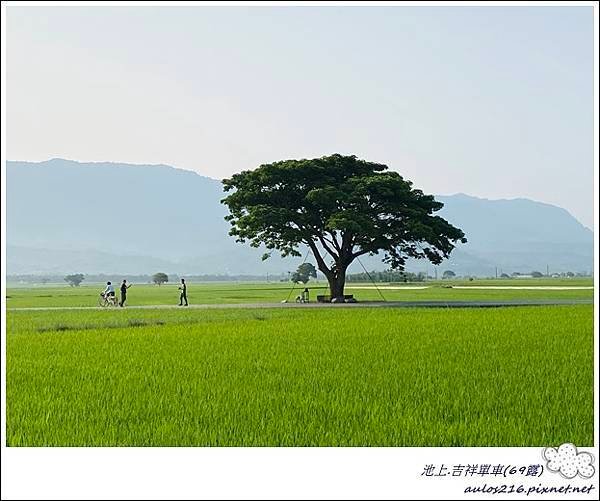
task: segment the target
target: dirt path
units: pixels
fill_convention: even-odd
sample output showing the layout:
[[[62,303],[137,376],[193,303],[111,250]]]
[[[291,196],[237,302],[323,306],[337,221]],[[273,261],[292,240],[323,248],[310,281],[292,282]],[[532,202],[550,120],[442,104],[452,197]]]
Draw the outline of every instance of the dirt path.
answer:
[[[163,309],[237,309],[294,308],[302,309],[307,308],[417,308],[487,308],[533,306],[576,305],[593,305],[593,299],[583,299],[514,300],[500,301],[401,301],[345,303],[336,304],[318,303],[299,304],[294,302],[286,303],[243,303],[190,305],[188,308],[170,305],[156,305],[130,306],[123,309],[124,310]],[[7,308],[7,311],[43,311],[66,310],[121,310],[120,308],[82,307],[25,307],[21,308]]]

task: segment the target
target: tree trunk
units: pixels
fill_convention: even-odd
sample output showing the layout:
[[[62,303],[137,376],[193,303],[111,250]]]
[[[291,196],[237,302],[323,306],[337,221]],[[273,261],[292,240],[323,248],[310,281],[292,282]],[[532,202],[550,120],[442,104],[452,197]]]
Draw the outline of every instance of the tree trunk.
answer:
[[[318,269],[324,274],[328,281],[329,285],[331,300],[336,299],[336,302],[344,300],[344,289],[346,278],[346,272],[347,268],[354,258],[350,253],[347,253],[342,256],[336,256],[335,264],[330,268],[327,266],[314,242],[310,239],[306,240],[306,242],[310,247],[317,262]]]
[[[330,277],[328,277],[331,299],[336,298],[336,302],[343,302],[344,298],[344,291],[346,276],[345,270],[340,270]]]

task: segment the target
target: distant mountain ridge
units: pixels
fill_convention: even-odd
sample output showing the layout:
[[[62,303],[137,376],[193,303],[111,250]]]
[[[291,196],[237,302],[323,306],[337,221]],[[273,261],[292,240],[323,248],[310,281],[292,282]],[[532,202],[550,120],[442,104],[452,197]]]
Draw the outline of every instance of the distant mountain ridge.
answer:
[[[148,273],[159,270],[176,273],[254,274],[279,273],[295,269],[301,260],[275,257],[261,262],[262,250],[238,244],[228,234],[229,224],[223,220],[228,210],[219,201],[224,197],[220,181],[165,165],[134,165],[109,162],[82,163],[58,158],[39,163],[7,161],[7,274],[81,271],[89,273]],[[593,233],[562,208],[526,199],[489,200],[459,194],[435,197],[445,205],[439,214],[466,232],[468,243],[457,248],[449,261],[442,264],[439,270],[452,269],[460,274],[492,275],[497,267],[507,272],[540,270],[590,272],[593,266]],[[363,263],[370,269],[384,269],[385,265],[375,256],[363,258]],[[426,270],[427,262],[410,262],[406,269],[420,271]]]

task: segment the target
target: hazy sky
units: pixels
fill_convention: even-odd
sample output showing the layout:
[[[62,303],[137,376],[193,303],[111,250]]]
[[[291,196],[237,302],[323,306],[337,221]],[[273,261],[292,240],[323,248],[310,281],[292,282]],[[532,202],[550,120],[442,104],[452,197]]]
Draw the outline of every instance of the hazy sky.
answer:
[[[526,197],[563,206],[589,227],[593,222],[593,7],[352,7],[7,7],[7,158],[36,161],[59,157],[83,161],[108,161],[169,164],[218,178],[276,160],[320,156],[336,152],[385,163],[428,192],[442,194],[461,192],[487,198]]]

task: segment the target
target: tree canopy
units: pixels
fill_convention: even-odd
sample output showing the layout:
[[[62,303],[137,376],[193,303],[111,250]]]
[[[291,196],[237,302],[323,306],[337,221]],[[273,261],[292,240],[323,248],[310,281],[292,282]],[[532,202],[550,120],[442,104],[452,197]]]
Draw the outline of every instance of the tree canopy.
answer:
[[[230,232],[240,244],[248,241],[253,248],[263,245],[271,251],[278,250],[282,256],[300,256],[299,247],[306,244],[311,250],[319,268],[328,279],[332,297],[342,297],[347,267],[361,255],[383,252],[383,259],[391,268],[402,270],[408,258],[427,259],[434,264],[439,264],[448,257],[458,241],[466,242],[462,231],[435,214],[444,206],[432,196],[412,187],[412,183],[382,164],[360,160],[356,156],[335,155],[307,160],[288,160],[262,165],[254,170],[243,171],[223,181],[224,190],[231,193],[221,201],[228,206],[230,214],[225,217],[232,225]]]
[[[76,274],[68,275],[63,279],[71,286],[73,286],[78,287],[84,279],[84,275],[80,273]]]
[[[153,275],[152,279],[154,283],[160,286],[161,284],[166,283],[170,280],[167,274],[160,272]]]

